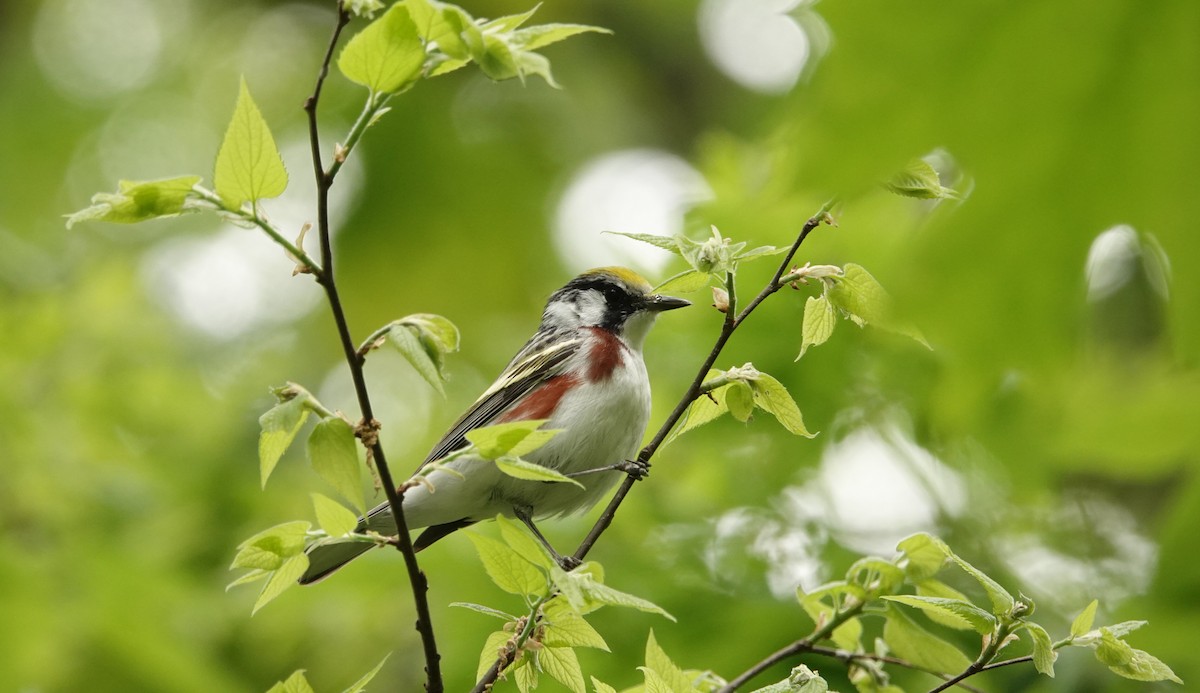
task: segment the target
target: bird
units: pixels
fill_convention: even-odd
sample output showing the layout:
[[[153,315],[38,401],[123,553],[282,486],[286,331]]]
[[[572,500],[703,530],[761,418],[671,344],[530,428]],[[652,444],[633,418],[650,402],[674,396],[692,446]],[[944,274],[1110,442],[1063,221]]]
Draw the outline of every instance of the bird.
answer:
[[[417,552],[457,530],[501,514],[524,522],[565,570],[579,565],[577,560],[559,555],[537,529],[533,520],[567,515],[588,510],[626,473],[640,479],[649,469],[634,460],[650,416],[650,386],[642,352],[644,341],[658,314],[690,305],[686,299],[656,294],[647,279],[624,267],[602,267],[582,272],[548,297],[538,329],[488,389],[462,415],[427,455],[417,471],[436,461],[452,458],[425,476],[427,482],[408,487],[401,503],[408,528],[424,530],[412,544]],[[545,419],[542,429],[562,429],[545,444],[523,458],[571,477],[582,485],[516,479],[501,472],[494,464],[462,451],[470,446],[465,434],[477,428],[508,422]],[[370,542],[328,537],[315,541],[305,549],[310,563],[298,583],[317,582],[377,545]],[[359,519],[355,534],[371,531],[390,537],[398,531],[389,504],[384,502]]]

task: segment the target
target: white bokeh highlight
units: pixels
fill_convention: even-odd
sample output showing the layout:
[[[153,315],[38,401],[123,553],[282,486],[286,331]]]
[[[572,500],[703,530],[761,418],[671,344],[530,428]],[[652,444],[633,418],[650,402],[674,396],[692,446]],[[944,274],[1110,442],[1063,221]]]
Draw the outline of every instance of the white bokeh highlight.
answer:
[[[715,66],[727,76],[746,88],[765,93],[784,93],[795,85],[811,54],[811,43],[806,33],[788,13],[799,5],[799,0],[704,0],[699,7],[697,18],[700,38],[705,51]]]

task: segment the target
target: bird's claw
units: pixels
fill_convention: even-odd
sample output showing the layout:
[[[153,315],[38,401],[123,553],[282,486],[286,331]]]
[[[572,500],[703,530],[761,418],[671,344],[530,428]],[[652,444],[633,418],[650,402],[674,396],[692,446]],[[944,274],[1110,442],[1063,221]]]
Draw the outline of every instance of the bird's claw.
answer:
[[[581,565],[582,565],[582,561],[574,556],[567,556],[557,555],[556,559],[560,567],[566,572],[570,572]]]
[[[649,475],[650,469],[650,463],[636,458],[636,460],[626,460],[615,468],[619,471],[625,472],[628,476],[636,481],[644,479]]]

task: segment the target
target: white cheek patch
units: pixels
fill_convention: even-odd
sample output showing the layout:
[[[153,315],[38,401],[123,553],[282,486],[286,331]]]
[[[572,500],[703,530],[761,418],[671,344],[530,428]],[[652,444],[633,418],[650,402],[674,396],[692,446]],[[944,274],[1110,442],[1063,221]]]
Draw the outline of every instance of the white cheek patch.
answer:
[[[581,324],[585,326],[594,326],[603,323],[606,311],[606,305],[603,297],[599,292],[589,289],[578,294],[575,303],[575,308]]]

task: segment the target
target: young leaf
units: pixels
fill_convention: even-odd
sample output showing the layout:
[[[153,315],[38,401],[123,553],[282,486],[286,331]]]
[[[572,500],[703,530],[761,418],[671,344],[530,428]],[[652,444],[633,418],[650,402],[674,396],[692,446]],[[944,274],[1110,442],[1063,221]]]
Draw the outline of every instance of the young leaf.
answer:
[[[526,560],[505,544],[477,533],[467,533],[474,545],[488,575],[499,588],[511,594],[524,596],[545,594],[547,590],[547,578],[544,572]]]
[[[497,631],[490,634],[486,640],[480,653],[480,657],[476,675],[476,679],[481,678],[506,649],[513,635],[503,631]]]
[[[602,605],[622,606],[659,614],[673,621],[677,620],[660,607],[644,599],[614,589],[603,584],[590,571],[580,568],[568,573],[555,566],[550,571],[551,579],[555,585],[575,609],[581,613],[587,613]]]
[[[665,440],[664,445],[668,444],[689,431],[718,418],[729,410],[728,404],[725,399],[725,389],[729,386],[724,386],[699,397],[691,403],[680,421]],[[706,381],[720,374],[720,371],[711,371],[706,378]]]
[[[912,338],[927,348],[931,348],[920,331],[911,325],[897,320],[894,316],[891,298],[875,278],[860,265],[850,263],[845,266],[842,275],[832,277],[833,284],[825,294],[833,305],[849,314],[856,321]]]
[[[296,584],[298,580],[308,567],[309,561],[307,554],[301,553],[289,558],[273,573],[264,586],[257,599],[252,609],[252,616],[258,611],[288,588]]]
[[[184,176],[150,181],[119,181],[117,193],[97,193],[92,198],[92,206],[67,216],[66,226],[69,230],[77,222],[94,220],[118,223],[134,223],[156,218],[178,215],[184,211],[184,206],[195,185],[202,179],[198,176]]]
[[[318,524],[330,537],[341,537],[355,530],[358,523],[358,517],[336,501],[318,493],[312,493],[311,495]]]
[[[1033,657],[1035,668],[1038,672],[1054,678],[1053,664],[1057,657],[1050,637],[1043,627],[1035,623],[1028,622],[1023,625],[1029,633],[1033,643]]]
[[[477,612],[486,615],[495,617],[505,621],[516,621],[518,617],[493,608],[478,604],[466,602],[452,602],[448,606],[463,608]]]
[[[726,404],[732,416],[737,420],[744,423],[748,421],[754,407],[754,394],[749,384],[744,381],[736,381],[724,388],[725,400]]]
[[[476,447],[480,455],[487,459],[495,459],[510,453],[519,444],[546,422],[546,419],[533,419],[503,423],[474,429],[465,434],[468,441]]]
[[[689,692],[693,689],[691,681],[681,668],[677,666],[657,643],[653,630],[651,629],[647,641],[645,659],[646,668],[655,672],[669,688],[672,691],[682,691]]]
[[[282,455],[292,442],[309,415],[309,409],[305,407],[304,397],[294,397],[276,405],[259,418],[261,429],[259,441],[259,450],[261,483],[263,488]]]
[[[556,598],[549,601],[543,608],[546,625],[545,635],[541,641],[546,645],[552,647],[589,647],[609,651],[609,647],[600,634],[563,598]]]
[[[586,489],[581,483],[555,470],[515,457],[505,455],[494,460],[498,469],[505,474],[514,478],[525,480],[545,482],[569,483],[577,486],[581,489]]]
[[[576,24],[552,24],[538,25],[514,31],[509,35],[509,42],[515,47],[525,51],[533,51],[582,33],[593,33],[612,34],[610,30],[600,27]]]
[[[790,248],[786,246],[782,247],[771,246],[762,246],[746,251],[738,253],[734,258],[740,263],[748,260],[757,259],[778,255],[787,252]]]
[[[883,637],[888,646],[896,655],[911,662],[919,667],[941,672],[957,672],[966,669],[971,663],[970,659],[951,644],[926,631],[902,611],[896,608],[888,608]]]
[[[883,599],[907,605],[920,609],[932,618],[935,614],[941,616],[938,622],[949,627],[959,629],[973,629],[982,634],[993,633],[997,622],[993,615],[969,602],[951,599],[910,595],[882,596]]]
[[[483,37],[482,51],[470,45],[471,55],[485,75],[495,81],[502,81],[516,77],[521,74],[516,58],[510,45],[501,38],[486,33]]]
[[[931,577],[939,571],[947,560],[947,554],[939,540],[926,533],[918,533],[903,539],[896,548],[903,553],[906,559],[905,572],[908,579],[914,582],[920,582]]]
[[[816,346],[824,343],[832,334],[836,325],[837,317],[833,307],[825,296],[819,297],[809,297],[806,301],[802,326],[802,346],[796,361],[802,357],[810,346]]]
[[[938,580],[930,578],[915,583],[917,595],[923,597],[932,597],[970,603],[969,599],[961,592]],[[959,615],[948,615],[940,612],[925,610],[926,616],[936,623],[950,628],[959,629],[973,628],[969,621],[965,622]],[[984,612],[994,622],[990,613]]]
[[[276,570],[289,558],[301,553],[304,548],[306,534],[311,526],[310,522],[294,521],[277,525],[257,533],[239,544],[237,553],[230,568],[243,568],[267,570]]]
[[[664,236],[656,234],[649,234],[633,233],[610,231],[605,231],[604,233],[621,236],[649,244],[659,248],[673,253],[682,256],[682,252],[678,240],[680,236],[672,237]]]
[[[357,509],[360,515],[365,514],[365,500],[362,488],[361,469],[353,430],[347,422],[337,417],[329,417],[319,422],[314,428],[307,441],[308,456],[315,471]]]
[[[278,682],[269,689],[267,693],[313,693],[313,689],[307,680],[304,674],[304,670],[297,670],[290,675],[285,681]]]
[[[537,661],[543,671],[561,683],[574,693],[586,693],[585,683],[577,656],[573,649],[566,647],[551,647],[547,646],[537,651]]]
[[[923,199],[956,198],[958,194],[955,190],[942,186],[937,171],[927,162],[922,159],[913,160],[903,171],[896,174],[884,184],[885,188],[898,195],[912,198]]]
[[[592,675],[591,680],[593,687],[595,693],[617,693],[616,689],[609,685],[600,681],[593,676]]]
[[[288,176],[268,126],[254,102],[243,77],[232,118],[217,156],[214,177],[215,190],[228,209],[237,210],[247,201],[253,203],[260,199],[276,197],[285,191],[288,181]]]
[[[362,693],[368,685],[378,673],[390,655],[384,657],[374,668],[349,687],[342,692],[344,693]]]
[[[816,433],[810,433],[805,427],[801,413],[796,404],[784,386],[777,380],[771,376],[761,372],[756,379],[749,381],[753,392],[754,403],[760,408],[771,414],[791,433],[810,438],[814,437]]]
[[[439,354],[456,352],[460,345],[460,334],[458,328],[448,319],[440,315],[424,313],[419,313],[404,317],[399,322],[416,328],[424,341],[429,341]]]
[[[671,277],[655,287],[654,292],[667,294],[684,293],[691,293],[705,288],[709,284],[710,276],[692,269],[688,269]]]
[[[495,519],[500,530],[501,536],[508,545],[524,559],[537,566],[548,569],[557,564],[547,552],[544,546],[532,536],[527,528],[499,514]]]
[[[1149,653],[1133,648],[1124,641],[1119,639],[1105,628],[1101,628],[1101,639],[1096,648],[1096,658],[1118,675],[1128,679],[1143,681],[1154,681],[1169,680],[1179,684],[1183,683],[1168,666]]]
[[[369,89],[374,93],[394,93],[400,91],[418,78],[426,57],[426,52],[408,7],[403,3],[397,2],[384,15],[374,21],[352,38],[346,45],[338,59],[338,67],[348,79]]]
[[[1070,631],[1071,638],[1076,638],[1085,635],[1091,630],[1098,604],[1098,600],[1094,600],[1074,619]]]
[[[954,553],[942,540],[924,533],[918,533],[903,540],[898,547],[907,554],[910,564],[909,573],[910,579],[915,579],[911,570],[914,554],[918,556],[926,569],[931,566],[930,557],[933,551],[940,552],[944,558],[949,558],[978,582],[983,588],[993,605],[993,614],[1000,617],[1007,617],[1012,611],[1016,600],[999,583]]]
[[[440,353],[435,350],[427,349],[420,336],[418,328],[401,323],[393,326],[387,331],[388,343],[395,347],[413,367],[415,371],[441,395],[444,396],[443,377],[440,366]],[[435,362],[435,353],[439,359]]]

